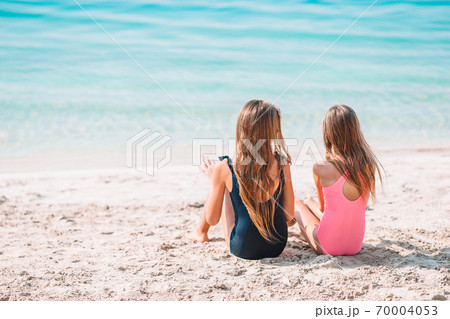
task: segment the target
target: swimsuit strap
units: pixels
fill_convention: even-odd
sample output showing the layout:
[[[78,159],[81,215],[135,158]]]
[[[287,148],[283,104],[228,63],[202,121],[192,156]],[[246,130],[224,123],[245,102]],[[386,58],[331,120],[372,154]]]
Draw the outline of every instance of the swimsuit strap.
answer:
[[[231,193],[233,193],[237,192],[238,195],[239,193],[239,186],[236,175],[235,176],[234,170],[232,166],[232,161],[230,157],[225,155],[226,156],[220,156],[218,157],[220,161],[224,161],[222,160],[227,159],[227,163],[232,175],[232,189]]]
[[[224,161],[222,160],[227,159],[227,163],[230,168],[231,168],[232,164],[231,162],[231,158],[229,156],[225,155],[226,156],[220,156],[218,157],[220,161]]]
[[[227,163],[233,173],[234,173],[233,169],[232,168],[232,161],[230,157],[226,155],[222,156],[220,156],[218,157],[220,161],[224,161],[222,160],[227,159]],[[280,174],[280,180],[284,186],[285,181],[283,168],[282,167]],[[282,158],[281,159],[280,157],[279,162],[281,162]]]
[[[230,157],[226,155],[218,157],[220,161],[222,161],[227,158],[227,163],[229,167],[232,174],[233,183],[233,187],[232,192],[237,189],[239,188],[238,184],[237,179],[235,175],[234,170],[232,166],[232,161]],[[278,197],[281,193],[284,187],[285,183],[285,178],[283,169],[282,167],[280,174],[280,182],[274,194],[274,197],[278,198]],[[283,159],[282,158],[278,158],[279,162]]]
[[[280,181],[278,186],[274,194],[274,196],[277,200],[278,198],[284,189],[285,183],[285,179],[283,169],[282,167],[280,174]]]

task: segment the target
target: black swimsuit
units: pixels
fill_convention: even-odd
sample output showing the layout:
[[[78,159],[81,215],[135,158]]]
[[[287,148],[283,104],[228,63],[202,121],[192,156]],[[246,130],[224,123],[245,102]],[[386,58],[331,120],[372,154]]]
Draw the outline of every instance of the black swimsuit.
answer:
[[[282,207],[283,203],[284,177],[283,171],[281,171],[280,180],[280,184],[273,197],[276,201],[275,205],[274,224],[275,229],[271,231],[278,241],[271,243],[265,240],[261,235],[252,221],[239,193],[239,187],[232,165],[231,159],[227,156],[218,157],[221,161],[226,158],[232,174],[232,190],[230,194],[231,199],[235,214],[235,224],[230,236],[230,249],[231,253],[238,257],[245,259],[259,259],[271,257],[276,257],[280,255],[286,246],[288,233],[285,213]]]

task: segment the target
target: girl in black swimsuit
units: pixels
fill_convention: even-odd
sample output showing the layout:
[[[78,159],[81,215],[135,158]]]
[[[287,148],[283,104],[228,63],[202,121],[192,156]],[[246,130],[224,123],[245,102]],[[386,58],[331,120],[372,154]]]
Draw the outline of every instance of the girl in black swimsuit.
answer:
[[[245,104],[239,115],[236,130],[236,148],[234,161],[227,156],[220,158],[220,162],[216,163],[205,158],[200,168],[210,181],[210,189],[200,223],[197,229],[190,237],[201,242],[210,241],[207,234],[210,226],[215,225],[222,219],[225,238],[232,254],[245,259],[258,259],[279,256],[286,246],[287,238],[287,226],[294,224],[294,196],[290,173],[290,158],[285,145],[281,131],[281,117],[279,107],[263,100],[252,100]]]

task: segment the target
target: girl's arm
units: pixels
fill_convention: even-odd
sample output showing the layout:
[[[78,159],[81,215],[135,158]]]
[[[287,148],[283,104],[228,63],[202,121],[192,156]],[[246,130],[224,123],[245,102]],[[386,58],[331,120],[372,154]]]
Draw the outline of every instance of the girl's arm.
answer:
[[[284,191],[283,194],[283,207],[286,219],[287,225],[291,226],[295,224],[294,213],[295,204],[295,200],[292,182],[291,177],[290,167],[291,166],[287,165],[283,167],[283,171],[285,179]]]
[[[228,168],[226,163],[222,162],[216,164],[212,162],[206,158],[207,159],[203,159],[203,167],[201,167],[202,172],[207,176],[210,182],[210,190],[207,197],[205,204],[204,212],[206,221],[209,225],[213,226],[217,224],[220,220],[224,195],[226,180],[226,170],[223,168]]]
[[[313,167],[313,176],[316,186],[318,200],[319,202],[320,210],[323,214],[324,210],[324,198],[322,186],[320,182],[320,178],[318,174],[319,169],[319,165],[317,162]]]

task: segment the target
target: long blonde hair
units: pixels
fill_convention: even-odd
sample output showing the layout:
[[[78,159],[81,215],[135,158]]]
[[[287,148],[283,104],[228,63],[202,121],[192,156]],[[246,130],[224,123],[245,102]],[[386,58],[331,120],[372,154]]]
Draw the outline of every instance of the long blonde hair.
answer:
[[[269,176],[269,170],[275,161],[279,161],[277,177],[279,176],[284,165],[290,164],[291,160],[287,150],[281,130],[281,112],[278,106],[263,100],[251,100],[244,105],[239,114],[236,127],[236,143],[234,171],[239,185],[240,195],[252,221],[263,238],[270,242],[278,241],[274,234],[275,199],[271,196],[269,200],[265,202],[257,201],[266,197],[267,193],[273,191],[276,181]]]
[[[373,152],[365,139],[361,130],[358,118],[354,110],[350,107],[346,105],[334,105],[329,109],[324,118],[322,125],[326,160],[330,162],[338,169],[341,174],[345,174],[349,182],[356,187],[360,194],[366,197],[369,193],[374,201],[376,196],[375,187],[375,182],[376,172],[382,184],[381,170],[383,167]]]

